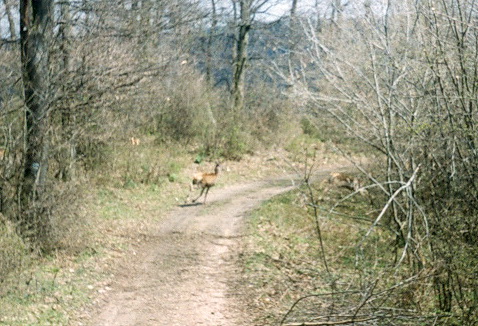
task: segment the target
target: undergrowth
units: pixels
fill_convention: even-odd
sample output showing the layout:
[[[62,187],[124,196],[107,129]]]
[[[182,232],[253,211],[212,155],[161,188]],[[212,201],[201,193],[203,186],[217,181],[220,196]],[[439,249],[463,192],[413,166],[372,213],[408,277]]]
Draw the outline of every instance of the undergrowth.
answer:
[[[64,200],[53,216],[58,223],[55,249],[49,252],[34,251],[18,236],[12,223],[0,217],[0,271],[5,271],[0,276],[0,325],[80,325],[84,313],[99,294],[109,291],[113,268],[124,256],[129,254],[148,237],[152,228],[172,206],[186,196],[186,176],[182,172],[188,163],[189,153],[183,150],[172,151],[144,140],[142,144],[134,147],[123,144],[111,145],[110,158],[94,167],[99,171],[111,171],[98,173],[98,178],[83,180],[84,184],[76,187],[75,198],[62,196]]]
[[[17,255],[20,261],[24,256],[27,261],[17,268],[18,272],[5,277],[0,285],[0,325],[66,325],[79,324],[83,318],[82,313],[93,303],[97,295],[111,290],[109,284],[114,276],[110,274],[113,267],[126,255],[132,254],[137,245],[141,244],[150,235],[149,231],[172,205],[177,204],[176,198],[182,197],[184,190],[174,183],[165,183],[161,185],[138,185],[133,188],[104,186],[92,188],[88,197],[84,199],[85,210],[89,215],[85,219],[88,223],[87,227],[91,228],[87,243],[81,249],[77,247],[75,251],[59,250],[47,256],[34,258],[27,252]],[[16,241],[13,237],[9,241]]]
[[[275,197],[253,213],[248,226],[250,236],[245,245],[243,260],[246,281],[253,295],[249,307],[261,313],[257,323],[263,325],[303,325],[307,323],[314,325],[330,322],[359,325],[369,325],[373,321],[380,325],[425,325],[433,320],[434,308],[431,303],[431,289],[426,272],[414,277],[408,277],[410,266],[404,264],[398,268],[394,265],[393,235],[384,224],[379,224],[370,235],[365,237],[371,226],[375,210],[365,197],[355,196],[350,200],[335,204],[350,192],[344,189],[333,189],[323,199],[317,201],[318,219],[325,257],[323,255],[314,215],[306,189],[303,188]],[[323,190],[322,186],[318,183],[312,186],[317,195]]]

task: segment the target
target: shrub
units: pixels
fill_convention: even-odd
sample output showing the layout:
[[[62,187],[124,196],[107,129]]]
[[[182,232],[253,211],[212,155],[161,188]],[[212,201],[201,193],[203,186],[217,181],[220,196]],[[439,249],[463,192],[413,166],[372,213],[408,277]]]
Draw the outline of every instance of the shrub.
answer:
[[[15,230],[14,224],[2,216],[4,215],[0,215],[0,283],[5,280],[6,276],[12,272],[20,269],[28,258],[28,251],[26,246],[21,237],[19,237]]]

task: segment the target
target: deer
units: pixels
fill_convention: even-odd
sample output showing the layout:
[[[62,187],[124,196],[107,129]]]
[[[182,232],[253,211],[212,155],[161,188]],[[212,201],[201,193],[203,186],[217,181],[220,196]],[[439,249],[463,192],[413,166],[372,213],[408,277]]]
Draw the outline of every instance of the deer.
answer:
[[[214,168],[214,173],[195,173],[193,176],[190,187],[190,194],[193,190],[195,185],[201,187],[201,191],[199,196],[191,201],[194,203],[202,196],[205,190],[204,204],[206,204],[207,195],[209,191],[209,189],[215,185],[217,178],[221,171],[221,167],[220,163],[216,163],[215,170]],[[189,195],[188,198],[189,200]]]
[[[131,137],[130,140],[132,145],[135,146],[139,146],[140,144],[140,139],[135,137]]]
[[[328,192],[332,187],[344,188],[360,193],[361,195],[365,195],[368,193],[366,189],[362,188],[361,182],[357,177],[353,177],[347,174],[339,172],[331,172],[328,178],[323,182],[327,183],[326,188],[325,186],[324,194]]]

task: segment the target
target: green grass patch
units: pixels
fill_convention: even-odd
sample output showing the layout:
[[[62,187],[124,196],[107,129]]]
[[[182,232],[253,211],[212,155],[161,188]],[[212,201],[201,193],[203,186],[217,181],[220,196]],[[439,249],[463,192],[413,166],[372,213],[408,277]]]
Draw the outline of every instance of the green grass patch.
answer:
[[[8,279],[8,287],[4,283],[0,303],[0,325],[69,325],[70,315],[81,308],[88,301],[91,290],[88,285],[92,278],[88,268],[79,264],[73,265],[68,261],[50,258],[35,262],[37,266],[32,266],[15,276]]]

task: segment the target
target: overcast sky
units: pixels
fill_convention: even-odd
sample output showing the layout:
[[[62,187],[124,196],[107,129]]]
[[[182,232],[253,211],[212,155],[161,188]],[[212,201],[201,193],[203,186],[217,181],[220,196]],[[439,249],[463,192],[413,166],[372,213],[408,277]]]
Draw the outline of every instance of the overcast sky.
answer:
[[[259,19],[265,21],[274,21],[285,15],[289,14],[293,0],[269,0],[263,8],[268,10],[257,17]],[[318,6],[326,16],[330,8],[330,4],[333,0],[298,0],[298,13],[306,13],[315,15]],[[363,2],[367,0],[343,0],[343,2],[348,2],[345,14],[354,15],[363,11]],[[8,37],[9,35],[7,18],[5,14],[5,8],[2,0],[0,3],[0,23],[1,37]],[[218,11],[231,11],[232,4],[232,0],[216,0]],[[380,8],[384,8],[385,4],[387,0],[372,0],[373,6],[376,12],[380,12]],[[210,7],[211,0],[201,0],[205,7]],[[15,13],[17,17],[15,19],[18,24],[18,13]]]

